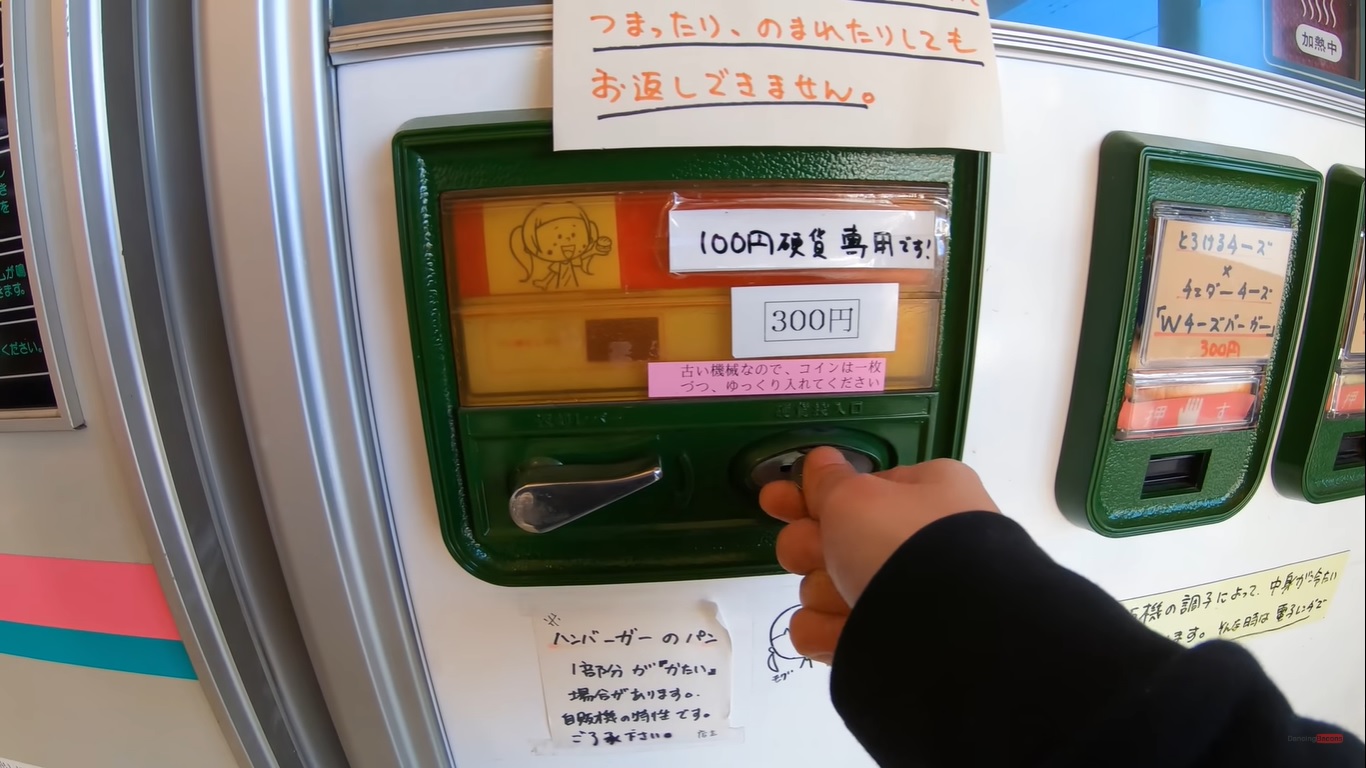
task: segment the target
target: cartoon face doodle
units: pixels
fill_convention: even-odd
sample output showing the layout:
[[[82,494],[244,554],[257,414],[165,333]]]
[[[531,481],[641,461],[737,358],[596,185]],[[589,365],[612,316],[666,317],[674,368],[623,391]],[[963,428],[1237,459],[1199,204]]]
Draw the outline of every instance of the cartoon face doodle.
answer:
[[[769,628],[769,636],[767,668],[777,676],[793,670],[812,667],[814,663],[810,659],[797,652],[791,641],[789,624],[792,616],[801,606],[796,604],[786,609],[775,617]]]
[[[511,253],[525,273],[522,282],[530,282],[542,290],[578,288],[580,274],[592,276],[591,263],[594,258],[608,255],[612,249],[612,238],[600,236],[598,227],[578,204],[571,202],[545,202],[534,207],[527,215],[522,225],[513,229],[510,235]]]

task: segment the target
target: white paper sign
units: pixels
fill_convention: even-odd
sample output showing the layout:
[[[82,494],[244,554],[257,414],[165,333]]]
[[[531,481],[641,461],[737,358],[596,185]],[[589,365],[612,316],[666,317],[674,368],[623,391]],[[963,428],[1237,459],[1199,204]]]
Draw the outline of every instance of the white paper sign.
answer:
[[[0,768],[39,768],[37,766],[10,758],[0,757]]]
[[[555,150],[671,146],[775,146],[942,147],[995,151],[1001,144],[1001,114],[996,61],[985,0],[925,0],[921,2],[830,0],[683,0],[672,5],[621,0],[555,0],[553,24]]]
[[[683,209],[669,212],[670,243],[669,248],[670,271],[677,273],[718,271],[868,268],[899,269],[933,269],[938,255],[935,212],[927,210],[881,209],[865,210],[748,209]]]
[[[864,284],[829,284],[732,288],[732,357],[739,359],[890,352],[895,350],[898,313],[899,286],[894,283],[868,283]]]
[[[610,754],[631,750],[676,747],[740,738],[740,730],[730,728],[732,651],[731,638],[718,619],[715,605],[699,603],[678,608],[643,611],[619,609],[589,610],[574,607],[546,612],[536,623],[536,637],[544,696],[552,743],[555,749]]]

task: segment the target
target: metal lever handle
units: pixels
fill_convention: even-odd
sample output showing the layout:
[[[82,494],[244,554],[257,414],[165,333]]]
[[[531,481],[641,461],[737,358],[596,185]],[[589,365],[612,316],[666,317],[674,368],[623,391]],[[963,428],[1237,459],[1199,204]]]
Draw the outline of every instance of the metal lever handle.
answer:
[[[532,533],[546,533],[574,521],[653,484],[663,476],[659,457],[653,456],[646,459],[610,465],[565,465],[554,459],[535,459],[523,467],[516,476],[514,490],[509,501],[509,513],[514,523],[523,530]]]

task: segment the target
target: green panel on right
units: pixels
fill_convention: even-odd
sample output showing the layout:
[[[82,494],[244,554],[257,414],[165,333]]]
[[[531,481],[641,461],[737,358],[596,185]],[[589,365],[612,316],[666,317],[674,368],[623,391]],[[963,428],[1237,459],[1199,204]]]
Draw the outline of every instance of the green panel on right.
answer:
[[[1295,375],[1290,387],[1281,434],[1273,460],[1272,479],[1279,492],[1287,496],[1318,503],[1362,496],[1366,480],[1366,465],[1361,454],[1366,423],[1363,413],[1361,334],[1363,330],[1363,233],[1366,229],[1366,182],[1361,168],[1338,165],[1330,169],[1326,185],[1319,243]]]
[[[1058,506],[1071,520],[1111,537],[1149,533],[1223,521],[1245,506],[1265,470],[1303,300],[1304,273],[1314,239],[1315,207],[1322,180],[1318,172],[1294,158],[1173,138],[1116,131],[1101,146],[1092,250],[1074,380],[1055,485]],[[1263,267],[1250,267],[1263,243],[1276,240],[1285,282],[1249,278],[1271,274]],[[1203,374],[1228,380],[1200,381]]]

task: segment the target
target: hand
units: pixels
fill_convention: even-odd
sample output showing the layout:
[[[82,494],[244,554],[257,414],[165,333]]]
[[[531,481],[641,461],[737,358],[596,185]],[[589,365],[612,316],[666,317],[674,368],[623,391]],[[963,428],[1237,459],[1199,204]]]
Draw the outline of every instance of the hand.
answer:
[[[922,528],[943,517],[966,511],[1000,512],[973,470],[958,461],[941,459],[870,474],[858,474],[837,449],[824,447],[812,450],[805,457],[801,488],[791,481],[772,482],[760,490],[759,503],[767,514],[789,523],[779,535],[776,548],[778,561],[787,571],[804,576],[799,591],[802,608],[792,615],[790,637],[796,650],[814,660],[830,663],[840,634],[851,609],[881,567],[901,545]]]

